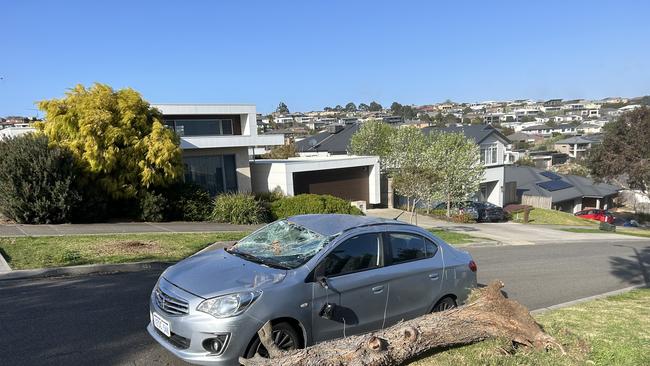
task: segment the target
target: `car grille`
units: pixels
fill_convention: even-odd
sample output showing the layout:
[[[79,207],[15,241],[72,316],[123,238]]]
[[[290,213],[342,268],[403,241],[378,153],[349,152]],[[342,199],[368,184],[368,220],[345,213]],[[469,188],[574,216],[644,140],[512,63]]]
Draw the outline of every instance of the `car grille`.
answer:
[[[175,348],[183,350],[189,348],[190,344],[190,339],[181,336],[173,333],[171,333],[171,337],[167,337],[167,336],[157,329],[156,328],[156,332],[162,337],[168,340],[170,344],[172,344]]]
[[[188,314],[189,310],[189,305],[187,301],[173,297],[168,294],[164,292],[159,288],[156,288],[154,292],[155,300],[157,306],[164,312],[171,315],[184,315]]]

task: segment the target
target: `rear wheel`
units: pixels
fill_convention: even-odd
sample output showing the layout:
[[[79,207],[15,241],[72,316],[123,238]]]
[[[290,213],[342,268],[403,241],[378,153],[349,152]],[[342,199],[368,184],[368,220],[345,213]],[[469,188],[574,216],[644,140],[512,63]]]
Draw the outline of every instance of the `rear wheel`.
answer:
[[[439,300],[433,308],[433,312],[439,312],[448,310],[457,307],[456,303],[454,299],[450,297],[446,297],[440,300]]]
[[[289,323],[281,322],[272,326],[272,333],[274,342],[280,349],[285,351],[298,349],[300,345],[300,337],[294,328]],[[263,357],[268,357],[268,352],[257,336],[249,348],[245,356],[247,358],[252,358],[257,352]]]

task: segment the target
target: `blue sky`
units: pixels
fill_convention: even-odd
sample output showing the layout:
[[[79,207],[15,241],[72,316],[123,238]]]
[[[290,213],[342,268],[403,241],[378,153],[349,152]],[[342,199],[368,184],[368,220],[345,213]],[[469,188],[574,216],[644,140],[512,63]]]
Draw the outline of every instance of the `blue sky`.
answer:
[[[0,68],[0,115],[35,115],[34,101],[62,96],[66,89],[78,83],[104,82],[116,88],[131,87],[141,92],[149,102],[256,103],[260,112],[270,112],[283,100],[291,110],[311,110],[348,102],[422,104],[445,100],[470,101],[528,98],[600,98],[608,96],[633,96],[650,94],[650,29],[647,18],[650,11],[649,1],[364,1],[312,0],[290,1],[117,1],[47,1],[15,0],[1,2]]]

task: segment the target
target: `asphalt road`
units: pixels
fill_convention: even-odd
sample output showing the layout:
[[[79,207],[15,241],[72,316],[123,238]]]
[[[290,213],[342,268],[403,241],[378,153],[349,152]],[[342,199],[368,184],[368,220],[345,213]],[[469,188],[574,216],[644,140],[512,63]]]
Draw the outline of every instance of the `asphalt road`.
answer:
[[[183,364],[151,340],[145,330],[148,319],[148,296],[160,272],[149,272],[110,274],[70,278],[0,281],[0,365],[179,365]],[[479,265],[479,282],[484,283],[497,278],[505,282],[507,295],[534,309],[639,284],[650,284],[650,241],[622,241],[617,241],[519,246],[469,248]]]

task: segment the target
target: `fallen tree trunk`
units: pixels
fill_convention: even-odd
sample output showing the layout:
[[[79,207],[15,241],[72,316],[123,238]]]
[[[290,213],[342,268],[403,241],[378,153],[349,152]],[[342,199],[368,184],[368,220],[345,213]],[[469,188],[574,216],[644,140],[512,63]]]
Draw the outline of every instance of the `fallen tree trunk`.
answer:
[[[258,355],[250,359],[240,358],[240,363],[246,366],[309,366],[313,365],[344,366],[371,366],[398,365],[427,351],[438,348],[471,344],[492,338],[503,338],[522,346],[542,350],[556,347],[564,354],[562,346],[552,337],[545,333],[532,317],[527,308],[515,301],[507,298],[502,294],[501,289],[504,285],[501,281],[495,281],[484,288],[475,290],[474,300],[463,306],[443,312],[429,314],[397,324],[382,331],[324,342],[306,348],[293,351],[281,351],[273,342],[271,335],[271,324],[267,322],[258,333],[262,344],[269,350],[270,358],[264,358]]]

